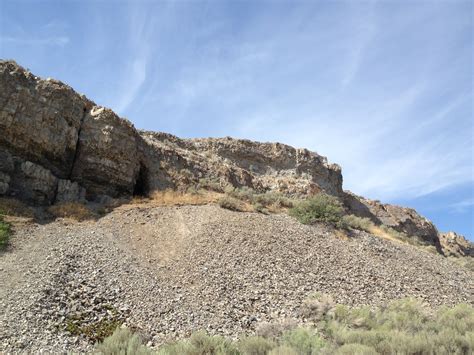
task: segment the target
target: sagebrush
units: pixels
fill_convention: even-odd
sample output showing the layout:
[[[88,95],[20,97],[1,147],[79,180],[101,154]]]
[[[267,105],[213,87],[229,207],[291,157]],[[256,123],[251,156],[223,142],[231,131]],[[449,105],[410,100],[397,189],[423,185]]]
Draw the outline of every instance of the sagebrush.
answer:
[[[474,350],[474,308],[467,304],[460,304],[453,307],[444,307],[436,310],[430,309],[419,301],[414,299],[402,299],[385,306],[373,308],[367,306],[351,307],[335,304],[330,296],[318,294],[310,297],[312,311],[306,314],[312,322],[312,326],[289,328],[281,323],[273,328],[268,322],[258,336],[247,336],[238,341],[233,342],[220,336],[211,336],[201,332],[195,333],[189,339],[167,344],[159,348],[156,353],[164,355],[203,355],[207,354],[224,355],[257,355],[278,354],[283,355],[342,354],[346,355],[361,354],[431,354],[454,354],[465,355],[472,354]],[[139,349],[142,344],[135,339],[131,344]],[[123,340],[117,343],[128,345],[128,341]],[[132,339],[129,333],[125,339]],[[301,309],[304,313],[304,303]],[[108,343],[107,339],[103,344]]]
[[[342,218],[344,214],[344,210],[341,202],[335,197],[322,193],[318,193],[317,195],[297,203],[294,207],[289,210],[289,214],[297,219],[304,224],[313,224],[319,222],[325,223],[340,227],[342,223]]]

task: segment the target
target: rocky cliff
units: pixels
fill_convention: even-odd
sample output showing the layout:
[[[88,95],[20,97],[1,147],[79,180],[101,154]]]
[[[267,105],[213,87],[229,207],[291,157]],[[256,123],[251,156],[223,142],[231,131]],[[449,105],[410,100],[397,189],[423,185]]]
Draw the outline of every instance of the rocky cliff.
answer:
[[[279,143],[262,143],[228,138],[214,139],[181,139],[169,134],[136,130],[132,123],[117,116],[112,110],[99,106],[60,81],[39,78],[12,61],[0,61],[0,195],[12,196],[34,204],[48,205],[64,201],[99,201],[105,198],[130,197],[136,194],[145,195],[151,191],[169,188],[184,189],[203,180],[210,181],[220,186],[249,187],[259,191],[276,191],[291,195],[310,195],[321,191],[339,197],[351,212],[402,232],[419,237],[424,243],[439,246],[439,234],[433,224],[413,210],[368,200],[342,190],[342,172],[338,165],[328,163],[326,158],[305,149],[298,149]]]
[[[92,200],[103,196],[118,197],[127,197],[137,193],[143,194],[156,189],[185,187],[202,179],[208,179],[222,185],[245,186],[261,191],[275,190],[292,194],[306,194],[321,191],[336,195],[342,194],[342,178],[339,166],[328,163],[326,158],[305,149],[297,149],[278,143],[258,143],[245,140],[223,139],[180,139],[169,134],[141,131],[137,131],[131,123],[119,117],[109,109],[98,106],[66,85],[56,80],[38,78],[12,61],[1,61],[0,66],[1,84],[0,103],[0,127],[2,131],[0,138],[1,159],[0,172],[0,193],[39,204],[50,204],[60,201],[85,198]]]

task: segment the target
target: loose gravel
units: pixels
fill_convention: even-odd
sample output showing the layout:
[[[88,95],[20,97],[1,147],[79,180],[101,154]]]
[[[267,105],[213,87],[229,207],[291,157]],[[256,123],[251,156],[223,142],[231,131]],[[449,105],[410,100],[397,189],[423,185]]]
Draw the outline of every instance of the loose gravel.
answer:
[[[387,241],[361,232],[349,238],[340,238],[332,229],[322,225],[304,226],[289,216],[232,212],[213,205],[201,206],[159,207],[141,206],[121,206],[99,220],[79,223],[66,220],[57,220],[48,224],[16,223],[10,249],[0,255],[0,352],[86,352],[93,349],[94,340],[78,331],[123,324],[140,332],[150,346],[157,346],[167,341],[188,336],[194,331],[204,329],[210,333],[233,337],[254,332],[260,322],[286,320],[304,322],[300,310],[302,301],[315,292],[330,294],[338,302],[351,305],[377,305],[408,296],[417,297],[434,307],[462,302],[474,304],[474,288],[473,273],[440,256],[404,244]]]

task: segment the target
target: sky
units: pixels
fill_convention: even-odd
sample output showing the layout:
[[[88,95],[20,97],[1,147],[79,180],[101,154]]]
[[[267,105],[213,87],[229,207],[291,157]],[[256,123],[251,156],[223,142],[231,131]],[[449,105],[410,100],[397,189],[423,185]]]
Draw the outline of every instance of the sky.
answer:
[[[101,105],[109,107],[142,129],[168,132],[183,137],[217,137],[228,136],[263,141],[277,141],[315,151],[342,167],[344,188],[369,198],[412,207],[433,221],[440,231],[454,230],[474,240],[473,87],[473,2],[460,0],[298,1],[81,1],[0,0],[0,58],[14,60],[37,75],[61,80]]]

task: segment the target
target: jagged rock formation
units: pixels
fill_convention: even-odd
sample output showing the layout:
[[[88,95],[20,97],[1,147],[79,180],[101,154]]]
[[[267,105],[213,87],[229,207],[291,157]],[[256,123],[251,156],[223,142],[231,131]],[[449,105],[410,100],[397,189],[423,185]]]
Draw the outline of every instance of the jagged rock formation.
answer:
[[[384,204],[379,201],[367,199],[356,195],[346,191],[343,198],[346,205],[351,212],[361,217],[369,218],[378,224],[382,224],[395,230],[418,238],[420,242],[436,246],[441,252],[441,246],[439,242],[438,231],[431,221],[417,213],[414,209],[388,204]]]
[[[439,237],[443,252],[446,256],[463,257],[469,256],[470,257],[474,257],[474,244],[468,240],[463,236],[451,231],[446,233],[441,233]]]
[[[92,200],[105,195],[113,197],[130,196],[135,192],[145,193],[150,190],[166,188],[178,188],[196,183],[202,178],[208,178],[235,186],[246,186],[261,190],[275,190],[295,194],[305,194],[321,191],[337,195],[342,193],[342,176],[339,166],[327,162],[326,158],[304,149],[297,149],[278,143],[258,143],[245,140],[223,139],[198,139],[184,140],[164,133],[138,132],[131,123],[119,117],[109,109],[97,106],[85,97],[76,93],[68,86],[56,80],[38,78],[12,61],[1,61],[0,66],[1,81],[0,126],[3,133],[0,139],[2,162],[0,166],[0,193],[13,196],[38,204],[49,204],[60,201],[86,198]]]
[[[157,189],[186,188],[204,179],[212,180],[222,186],[249,187],[259,191],[277,191],[292,195],[307,195],[322,191],[339,197],[351,212],[410,235],[416,236],[427,244],[439,246],[439,234],[433,224],[413,210],[368,200],[342,190],[341,168],[337,165],[328,163],[326,158],[305,149],[298,149],[279,143],[262,143],[228,138],[216,139],[181,139],[169,134],[136,130],[130,122],[119,117],[109,109],[98,106],[66,85],[56,80],[38,78],[12,61],[0,61],[0,184],[0,195],[13,196],[32,203],[47,205],[64,201],[100,200],[104,197],[130,197],[134,194],[144,194]]]
[[[164,180],[176,187],[183,186],[188,186],[202,178],[212,179],[224,185],[230,185],[239,187],[246,186],[259,191],[278,191],[290,194],[306,194],[322,191],[332,194],[337,195],[342,193],[342,177],[340,167],[335,164],[329,164],[326,158],[305,149],[298,149],[279,143],[260,143],[247,140],[238,140],[230,138],[214,139],[182,139],[168,134],[142,131],[141,136],[147,144],[145,164],[154,172],[150,174],[151,189],[160,188]],[[166,172],[158,181],[155,177],[160,169]]]

